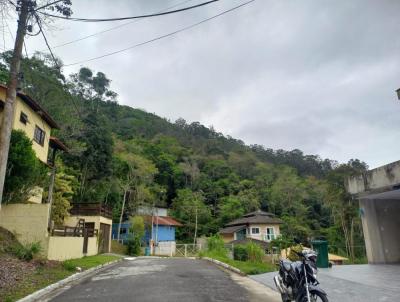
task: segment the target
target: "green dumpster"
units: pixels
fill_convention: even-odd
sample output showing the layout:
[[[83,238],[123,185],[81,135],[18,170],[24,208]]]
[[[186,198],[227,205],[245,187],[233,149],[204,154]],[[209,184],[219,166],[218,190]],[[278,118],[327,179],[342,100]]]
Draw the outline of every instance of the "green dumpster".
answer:
[[[328,268],[329,266],[328,253],[328,242],[324,240],[313,240],[312,242],[311,240],[312,248],[313,250],[317,252],[318,256],[317,257],[317,267],[322,268]]]

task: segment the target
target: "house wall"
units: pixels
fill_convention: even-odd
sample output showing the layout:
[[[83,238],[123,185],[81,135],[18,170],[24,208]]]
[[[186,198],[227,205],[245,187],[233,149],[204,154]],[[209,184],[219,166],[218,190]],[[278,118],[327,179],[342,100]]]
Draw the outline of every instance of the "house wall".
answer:
[[[14,116],[13,123],[13,129],[18,130],[23,130],[26,134],[32,141],[32,147],[35,152],[37,156],[42,162],[47,163],[48,152],[49,148],[49,140],[51,132],[51,128],[41,117],[41,116],[31,109],[21,98],[17,97],[16,99]],[[42,146],[33,140],[35,127],[36,125],[42,129],[46,132],[44,143],[44,145]],[[25,113],[28,117],[28,123],[25,125],[20,122],[20,117],[21,111]],[[0,88],[0,100],[5,100],[6,95],[6,91],[4,88]],[[3,109],[0,112],[0,123],[3,115]]]
[[[97,237],[88,237],[88,246],[87,255],[83,254],[83,249],[84,237],[65,237],[51,236],[49,239],[49,245],[47,258],[50,260],[56,260],[61,261],[65,260],[70,259],[80,258],[84,256],[89,256],[96,255],[98,250],[97,241]]]
[[[0,214],[0,226],[15,234],[16,238],[23,244],[41,241],[42,253],[45,257],[47,253],[49,236],[48,232],[49,204],[11,204],[7,205],[3,205]]]
[[[124,229],[128,230],[125,232],[127,233],[121,234],[120,234],[119,238],[122,240],[128,240],[129,236],[129,229],[131,224],[128,222],[123,222],[125,223],[121,223],[121,230]],[[112,239],[114,239],[114,240],[118,238],[118,230],[119,224],[117,223],[113,223],[112,226]]]
[[[153,227],[153,238],[158,241],[175,241],[175,227],[173,226],[169,226],[159,225],[158,228],[158,233],[157,231],[157,227],[155,224]]]
[[[158,234],[157,231],[157,227],[155,224],[153,227],[153,238],[154,240],[158,239],[158,242],[167,241],[175,241],[175,227],[173,226],[158,225]],[[128,240],[132,236],[129,232],[129,227],[130,229],[131,223],[129,222],[125,222],[121,224],[121,229],[125,228],[126,229],[128,230],[126,234],[120,234],[120,240]],[[118,229],[118,223],[114,223],[112,227],[112,237],[113,239],[117,239]],[[145,234],[143,240],[148,244],[151,238],[151,232],[150,230],[146,228],[145,230]]]
[[[112,219],[107,218],[102,216],[77,216],[73,215],[68,217],[64,220],[64,225],[68,226],[75,227],[80,219],[84,219],[85,221],[89,223],[94,222],[95,224],[95,229],[101,230],[100,229],[100,223],[110,225],[110,231],[108,235],[109,237],[109,246],[108,250],[110,251],[111,249],[111,245],[112,225]]]
[[[266,238],[267,232],[267,228],[274,228],[275,238],[279,235],[280,235],[280,225],[278,224],[273,225],[259,224],[252,224],[248,227],[247,238],[251,238],[259,240],[267,241]],[[258,234],[252,234],[250,229],[254,227],[258,227],[260,229],[260,233]]]
[[[228,243],[234,240],[234,235],[233,233],[231,234],[221,234],[222,238],[225,243]]]

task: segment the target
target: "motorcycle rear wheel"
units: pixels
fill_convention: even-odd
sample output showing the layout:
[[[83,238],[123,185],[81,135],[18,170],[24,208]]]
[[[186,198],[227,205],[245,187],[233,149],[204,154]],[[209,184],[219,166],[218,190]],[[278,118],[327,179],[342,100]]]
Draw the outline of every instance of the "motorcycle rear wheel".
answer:
[[[315,292],[311,291],[310,294],[311,302],[329,302],[327,296],[324,294],[319,292]],[[303,299],[303,302],[309,302],[307,301],[307,297],[306,295]]]

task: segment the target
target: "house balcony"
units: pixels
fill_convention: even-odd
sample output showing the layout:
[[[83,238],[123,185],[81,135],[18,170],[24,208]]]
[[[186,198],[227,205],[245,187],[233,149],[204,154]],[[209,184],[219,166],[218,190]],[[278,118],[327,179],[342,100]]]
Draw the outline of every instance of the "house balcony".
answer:
[[[73,203],[71,204],[72,208],[69,211],[71,215],[76,216],[102,216],[107,218],[112,219],[112,210],[111,208],[100,203]]]

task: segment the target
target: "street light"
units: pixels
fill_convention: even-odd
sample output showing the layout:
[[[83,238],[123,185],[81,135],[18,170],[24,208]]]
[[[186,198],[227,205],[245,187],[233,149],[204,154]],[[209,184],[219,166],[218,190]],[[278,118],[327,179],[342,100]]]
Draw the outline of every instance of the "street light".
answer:
[[[400,101],[400,88],[396,90],[397,96]]]

